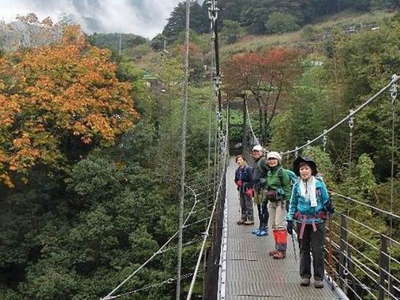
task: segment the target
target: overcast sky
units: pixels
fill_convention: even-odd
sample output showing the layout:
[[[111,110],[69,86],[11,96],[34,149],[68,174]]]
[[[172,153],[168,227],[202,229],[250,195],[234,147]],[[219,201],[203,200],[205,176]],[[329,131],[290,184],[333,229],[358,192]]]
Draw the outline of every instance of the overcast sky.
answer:
[[[17,15],[25,15],[31,12],[35,13],[40,19],[50,16],[55,21],[59,20],[60,16],[65,15],[71,15],[83,28],[87,32],[114,32],[135,33],[150,38],[161,32],[172,10],[181,0],[0,0],[0,19],[8,22],[14,20]]]

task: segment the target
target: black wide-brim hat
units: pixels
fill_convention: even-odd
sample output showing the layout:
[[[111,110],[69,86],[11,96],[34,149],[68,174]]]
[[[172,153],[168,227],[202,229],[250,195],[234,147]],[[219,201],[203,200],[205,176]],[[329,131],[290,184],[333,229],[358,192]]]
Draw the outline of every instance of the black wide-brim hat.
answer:
[[[304,157],[298,156],[293,163],[293,170],[297,176],[300,176],[299,169],[300,169],[300,165],[301,163],[305,163],[311,168],[313,177],[314,176],[317,175],[318,171],[317,170],[317,166],[313,159],[312,159],[308,157]]]

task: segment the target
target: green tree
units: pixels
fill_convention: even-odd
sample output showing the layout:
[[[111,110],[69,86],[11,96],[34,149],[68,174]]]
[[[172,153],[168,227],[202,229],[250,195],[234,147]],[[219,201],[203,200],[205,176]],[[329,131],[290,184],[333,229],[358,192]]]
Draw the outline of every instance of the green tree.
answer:
[[[295,31],[299,29],[299,26],[296,19],[293,15],[287,13],[273,12],[268,17],[268,19],[266,23],[266,28],[267,32],[272,33],[282,33],[286,32]]]
[[[221,33],[221,40],[228,44],[230,44],[234,43],[240,38],[242,31],[238,22],[229,20],[225,20],[223,26]]]
[[[168,39],[169,43],[174,42],[178,37],[180,32],[184,31],[186,26],[186,2],[180,2],[174,9],[171,14],[166,25],[163,30],[162,34]],[[191,1],[191,5],[190,28],[198,33],[203,33],[208,32],[209,28],[208,14],[206,9],[202,8],[197,1]]]

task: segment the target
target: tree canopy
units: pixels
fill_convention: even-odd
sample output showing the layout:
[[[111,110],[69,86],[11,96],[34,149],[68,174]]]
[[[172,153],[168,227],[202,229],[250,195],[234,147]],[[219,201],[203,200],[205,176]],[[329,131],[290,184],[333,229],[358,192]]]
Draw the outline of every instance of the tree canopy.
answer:
[[[116,77],[116,67],[110,60],[109,50],[103,50],[90,46],[83,35],[74,26],[66,29],[62,42],[57,45],[43,47],[15,53],[11,57],[5,56],[1,58],[0,75],[0,176],[5,184],[12,185],[12,174],[25,174],[36,165],[41,164],[61,167],[70,160],[74,160],[85,154],[87,150],[101,144],[111,145],[120,134],[132,127],[137,117],[130,94],[130,85],[119,81]],[[71,154],[70,148],[77,150]]]

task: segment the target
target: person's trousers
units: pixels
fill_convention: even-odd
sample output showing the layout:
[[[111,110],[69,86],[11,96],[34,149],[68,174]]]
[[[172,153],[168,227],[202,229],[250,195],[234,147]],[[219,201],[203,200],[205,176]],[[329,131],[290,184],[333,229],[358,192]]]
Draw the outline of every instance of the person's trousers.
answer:
[[[286,210],[285,201],[268,201],[268,206],[267,204],[269,216],[269,228],[274,229],[286,229],[286,216],[287,212]]]
[[[252,198],[248,196],[243,192],[239,192],[240,203],[241,209],[241,220],[244,221],[249,221],[253,222],[254,221],[253,212],[253,205]]]
[[[286,214],[287,214],[285,201],[268,201],[269,222],[269,226],[273,232],[275,243],[275,249],[281,251],[285,252],[287,247],[287,242],[286,219]]]
[[[323,280],[324,276],[324,251],[325,229],[325,223],[315,223],[316,229],[315,233],[312,224],[306,224],[304,230],[302,239],[299,239],[300,255],[300,274],[301,278],[311,278],[311,252],[312,254],[312,259],[314,275],[314,280]],[[297,233],[298,237],[300,237],[299,233],[301,228],[301,224],[297,224]]]
[[[259,228],[260,230],[264,230],[267,228],[268,224],[269,215],[267,205],[267,201],[264,201],[259,204],[257,204],[258,214],[260,223]]]

